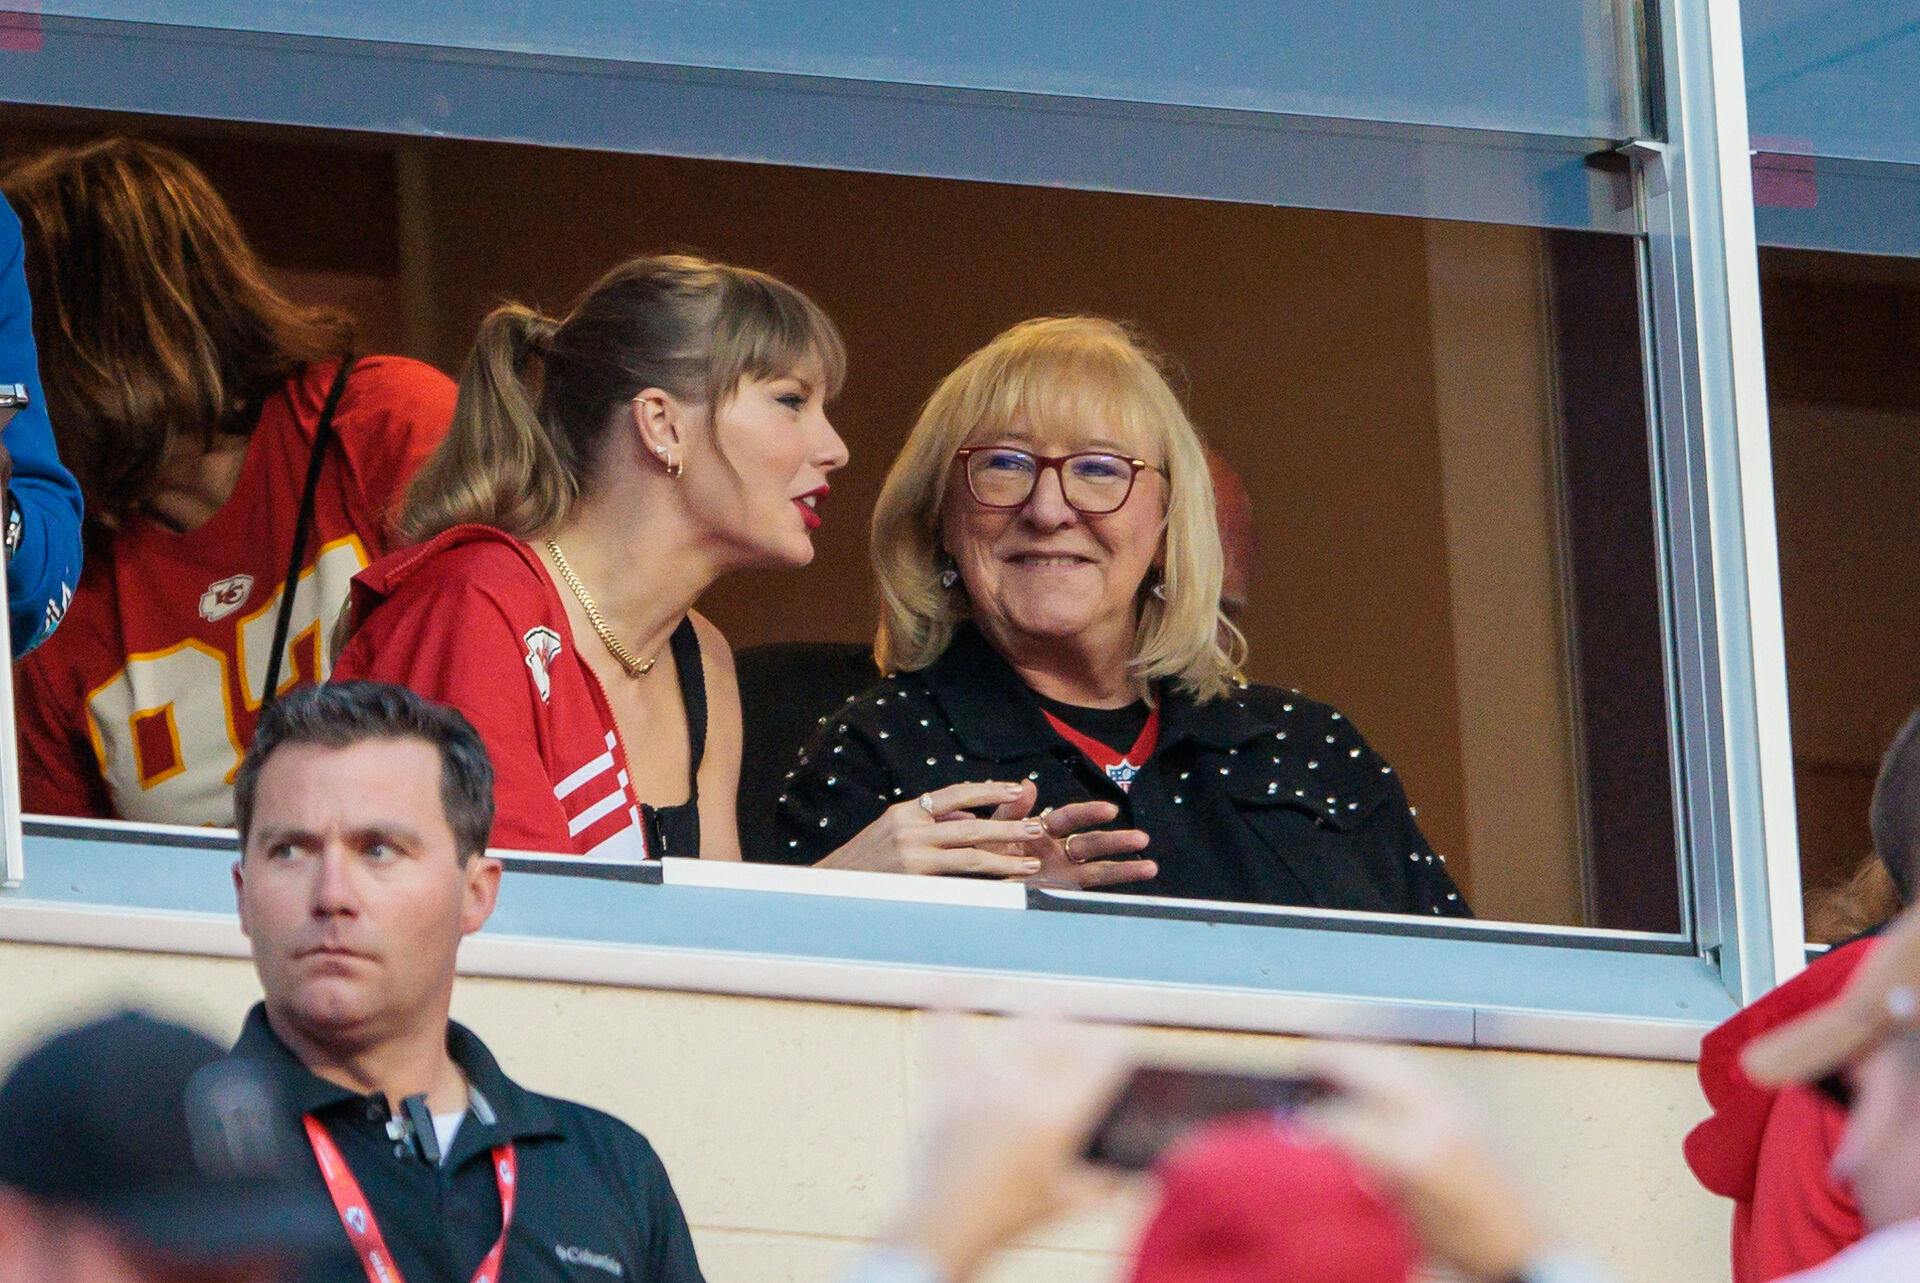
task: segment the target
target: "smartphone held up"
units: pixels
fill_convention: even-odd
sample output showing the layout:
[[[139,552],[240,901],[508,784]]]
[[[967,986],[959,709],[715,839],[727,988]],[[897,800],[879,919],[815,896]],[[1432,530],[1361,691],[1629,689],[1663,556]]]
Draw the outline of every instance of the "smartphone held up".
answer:
[[[1288,1115],[1326,1100],[1337,1093],[1337,1085],[1324,1076],[1309,1074],[1269,1074],[1143,1064],[1132,1071],[1110,1107],[1090,1133],[1082,1151],[1088,1162],[1134,1172],[1152,1167],[1163,1152],[1192,1131],[1222,1117],[1253,1114]]]

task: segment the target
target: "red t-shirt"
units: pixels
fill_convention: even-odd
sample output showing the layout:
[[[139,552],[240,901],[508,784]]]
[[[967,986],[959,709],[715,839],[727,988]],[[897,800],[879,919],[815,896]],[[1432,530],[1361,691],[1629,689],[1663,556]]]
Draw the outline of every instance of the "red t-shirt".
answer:
[[[378,562],[353,580],[353,613],[359,624],[333,669],[333,680],[368,679],[399,684],[460,711],[473,724],[487,748],[495,771],[496,820],[490,845],[496,848],[636,863],[649,855],[643,816],[604,690],[575,645],[564,607],[537,553],[524,542],[492,527],[465,524]]]
[[[231,780],[256,724],[315,429],[338,362],[312,365],[265,401],[231,498],[202,527],[184,534],[137,516],[88,558],[76,598],[55,635],[15,668],[23,798],[27,812],[188,824],[232,824]],[[357,361],[335,413],[335,437],[317,487],[307,562],[298,580],[281,673],[280,690],[323,678],[330,667],[329,634],[354,574],[391,547],[390,519],[409,479],[443,436],[452,418],[455,385],[434,368],[405,358],[374,356]]]

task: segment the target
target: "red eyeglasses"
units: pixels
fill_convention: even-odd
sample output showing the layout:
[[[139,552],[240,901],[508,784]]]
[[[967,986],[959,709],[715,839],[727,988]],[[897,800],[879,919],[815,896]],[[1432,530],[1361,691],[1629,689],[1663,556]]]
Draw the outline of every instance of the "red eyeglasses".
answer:
[[[970,494],[981,506],[997,509],[1016,509],[1027,503],[1044,471],[1056,470],[1066,503],[1081,515],[1095,516],[1113,513],[1127,502],[1140,471],[1153,471],[1167,476],[1167,470],[1142,459],[1107,452],[1087,451],[1048,457],[1013,447],[981,446],[956,450],[955,458],[961,463]]]

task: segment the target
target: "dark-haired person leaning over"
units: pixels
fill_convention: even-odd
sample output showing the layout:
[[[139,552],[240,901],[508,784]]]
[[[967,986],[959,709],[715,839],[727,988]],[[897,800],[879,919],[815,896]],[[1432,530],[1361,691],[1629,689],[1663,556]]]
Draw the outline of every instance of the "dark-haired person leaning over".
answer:
[[[697,1283],[701,1276],[688,1228],[660,1158],[641,1135],[603,1112],[527,1091],[506,1076],[477,1035],[448,1019],[458,945],[487,921],[498,895],[501,866],[484,855],[493,816],[493,772],[479,737],[460,714],[392,685],[352,682],[302,688],[266,713],[234,785],[243,856],[235,868],[241,923],[249,938],[265,1001],[251,1012],[234,1054],[267,1066],[284,1088],[290,1126],[311,1153],[310,1196],[339,1211],[341,1244],[353,1251],[325,1283],[404,1279],[409,1283],[528,1283],[608,1277],[631,1283]]]
[[[86,564],[64,622],[17,670],[22,800],[30,812],[187,824],[232,824],[231,779],[263,705],[291,686],[325,679],[331,664],[330,631],[355,573],[394,545],[391,516],[409,476],[444,434],[455,404],[452,381],[432,367],[397,356],[354,355],[353,325],[345,316],[297,304],[277,291],[218,191],[187,158],[147,142],[121,138],[36,155],[0,177],[23,226],[38,351],[55,439],[85,498]]]
[[[849,840],[886,808],[915,799],[929,821],[969,803],[955,785],[980,778],[1025,781],[996,818],[1038,817],[1057,837],[1038,878],[1156,895],[1430,915],[1466,915],[1468,907],[1416,824],[1396,774],[1338,711],[1293,692],[1240,682],[1241,636],[1220,615],[1222,556],[1207,465],[1199,438],[1154,360],[1123,327],[1092,317],[1034,320],[1010,329],[964,362],[934,393],[888,477],[873,519],[872,551],[885,604],[877,659],[890,675],[828,719],[803,751],[780,807],[784,859],[808,863]],[[1072,833],[1093,812],[1122,828]]]

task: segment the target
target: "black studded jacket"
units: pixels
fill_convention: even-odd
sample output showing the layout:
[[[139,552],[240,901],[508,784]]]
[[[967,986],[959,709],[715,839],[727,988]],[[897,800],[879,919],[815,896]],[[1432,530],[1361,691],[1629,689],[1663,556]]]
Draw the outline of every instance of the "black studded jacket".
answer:
[[[1427,915],[1468,916],[1468,906],[1418,826],[1396,774],[1338,711],[1293,692],[1252,684],[1201,705],[1169,688],[1159,691],[1161,727],[1156,749],[1125,792],[1052,729],[1030,689],[976,630],[964,624],[943,656],[926,670],[886,677],[826,718],[799,756],[778,805],[781,847],[748,856],[804,865],[828,855],[895,803],[956,783],[1027,778],[1036,781],[1040,808],[1102,798],[1121,807],[1115,825],[1147,831],[1160,873],[1153,879],[1110,890],[1159,896]]]

